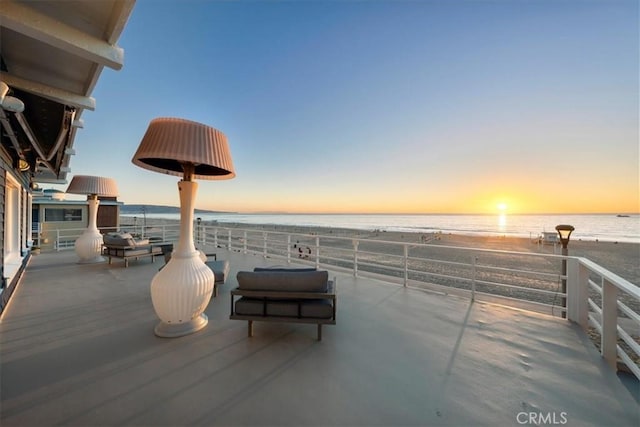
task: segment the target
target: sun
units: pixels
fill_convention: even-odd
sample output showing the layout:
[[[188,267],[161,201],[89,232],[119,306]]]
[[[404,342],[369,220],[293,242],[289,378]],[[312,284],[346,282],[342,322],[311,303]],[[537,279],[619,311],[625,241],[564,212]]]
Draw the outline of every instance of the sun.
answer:
[[[505,212],[506,211],[508,207],[506,203],[498,203],[497,205],[497,209],[501,212]]]

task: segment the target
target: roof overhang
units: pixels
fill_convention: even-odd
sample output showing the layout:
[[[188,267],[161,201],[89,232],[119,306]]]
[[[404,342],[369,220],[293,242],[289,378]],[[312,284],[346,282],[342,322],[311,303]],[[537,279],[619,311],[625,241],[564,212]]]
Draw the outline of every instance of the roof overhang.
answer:
[[[70,158],[75,153],[73,146],[77,129],[82,127],[82,114],[84,110],[95,110],[96,103],[91,94],[104,67],[120,70],[124,62],[124,50],[116,45],[134,7],[136,0],[54,0],[40,1],[18,0],[1,0],[0,5],[0,81],[6,85],[0,92],[0,113],[2,146],[17,164],[28,165],[34,182],[65,183],[70,167]]]

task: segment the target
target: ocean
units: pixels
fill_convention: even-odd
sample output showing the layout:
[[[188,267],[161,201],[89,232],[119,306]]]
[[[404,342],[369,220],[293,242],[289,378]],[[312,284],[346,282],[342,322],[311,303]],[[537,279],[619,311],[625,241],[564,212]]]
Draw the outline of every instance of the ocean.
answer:
[[[614,214],[532,215],[437,215],[433,214],[423,215],[335,214],[239,214],[222,213],[218,214],[196,214],[202,221],[208,223],[214,221],[223,226],[227,223],[321,227],[424,233],[440,232],[473,235],[501,235],[505,236],[535,238],[543,232],[554,232],[557,224],[569,224],[575,227],[571,239],[640,243],[640,215],[631,215],[627,217],[621,217]],[[179,214],[146,214],[147,218],[179,219]],[[143,221],[143,214],[129,215]]]

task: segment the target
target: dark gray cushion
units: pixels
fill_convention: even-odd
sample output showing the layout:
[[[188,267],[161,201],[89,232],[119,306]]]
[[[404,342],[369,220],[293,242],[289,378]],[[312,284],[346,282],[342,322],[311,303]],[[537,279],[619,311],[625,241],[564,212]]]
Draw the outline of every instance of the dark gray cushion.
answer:
[[[266,313],[267,316],[289,317],[296,318],[320,318],[325,319],[332,318],[333,314],[333,306],[329,300],[290,300],[268,299],[266,300],[243,297],[235,302],[235,313],[239,315],[256,316],[262,316]]]
[[[208,261],[204,263],[214,272],[215,282],[219,284],[221,283],[225,283],[229,270],[230,266],[228,260],[217,260],[213,261]]]
[[[326,300],[306,300],[301,308],[301,316],[305,318],[333,318],[333,306],[330,301],[325,299]]]
[[[264,314],[263,309],[263,300],[244,297],[242,297],[235,302],[234,309],[235,313],[241,315],[261,316]]]
[[[280,271],[268,271],[250,272],[242,271],[237,273],[238,288],[243,290],[266,291],[305,292],[327,292],[328,271],[304,271],[300,272]]]

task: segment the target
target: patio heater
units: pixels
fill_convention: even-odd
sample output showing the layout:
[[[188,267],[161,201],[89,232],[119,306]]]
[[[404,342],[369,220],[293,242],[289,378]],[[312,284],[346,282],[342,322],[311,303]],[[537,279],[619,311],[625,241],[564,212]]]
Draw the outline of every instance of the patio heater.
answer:
[[[88,226],[84,232],[77,238],[74,245],[75,251],[79,258],[79,263],[93,263],[106,261],[102,254],[103,238],[97,227],[97,215],[99,204],[98,196],[116,197],[118,194],[118,189],[115,180],[103,177],[82,175],[75,175],[67,188],[66,193],[79,194],[87,195],[87,200],[89,209],[88,222]]]
[[[200,123],[177,118],[157,118],[152,120],[132,160],[136,165],[149,170],[182,177],[178,184],[180,199],[180,233],[178,243],[172,254],[170,261],[153,278],[151,284],[151,295],[153,306],[160,320],[154,330],[156,335],[162,337],[179,337],[193,333],[205,327],[208,322],[207,316],[203,313],[209,302],[213,291],[214,275],[211,269],[205,265],[194,245],[193,230],[193,222],[195,199],[198,185],[193,178],[212,180],[232,179],[235,174],[226,136],[218,130]]]
[[[568,245],[570,238],[572,232],[574,231],[574,227],[570,225],[562,224],[556,226],[556,231],[558,232],[562,247],[562,255],[567,257],[568,253]],[[563,277],[562,280],[562,293],[566,295],[567,285],[566,279],[567,269],[567,262],[566,258],[563,258],[562,263],[562,269],[561,273]],[[566,308],[566,296],[562,298],[562,304],[563,308]],[[564,310],[562,313],[562,318],[566,318],[566,313]]]

